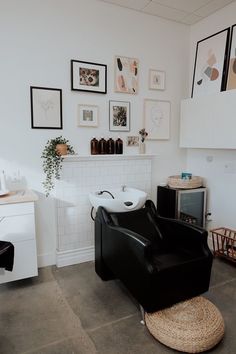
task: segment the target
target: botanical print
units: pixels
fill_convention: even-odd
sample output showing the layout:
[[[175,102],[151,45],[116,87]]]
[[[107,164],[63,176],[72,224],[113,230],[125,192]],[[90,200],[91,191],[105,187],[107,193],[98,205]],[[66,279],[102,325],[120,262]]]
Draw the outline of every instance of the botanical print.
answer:
[[[112,117],[113,115],[113,126],[116,127],[126,127],[127,125],[127,107],[117,106],[113,106]]]
[[[31,87],[31,116],[32,128],[41,128],[58,129],[62,129],[62,103],[61,101],[62,97],[62,93],[61,89],[56,89],[37,87]]]
[[[227,47],[228,45],[229,30],[227,29],[207,38],[202,40],[197,43],[195,63],[193,82],[192,93],[192,97],[194,97],[211,93],[219,92],[225,88],[225,80],[226,58]]]
[[[231,47],[230,54],[228,71],[227,86],[227,90],[236,89],[236,26],[235,24],[232,28],[231,41]]]
[[[125,57],[120,57],[116,56],[115,59],[115,91],[118,92],[126,93],[135,94],[138,92],[138,73],[139,69],[138,67],[139,63],[137,59]]]
[[[90,69],[84,68],[80,67],[82,68],[79,68],[79,77],[80,85],[91,86],[99,86],[99,70]]]
[[[130,104],[129,102],[117,101],[109,101],[109,127],[110,131],[129,131],[130,129]]]
[[[145,129],[148,133],[148,139],[154,140],[157,139],[169,139],[170,121],[170,101],[163,101],[147,99],[144,102],[144,112],[145,116],[144,117]]]

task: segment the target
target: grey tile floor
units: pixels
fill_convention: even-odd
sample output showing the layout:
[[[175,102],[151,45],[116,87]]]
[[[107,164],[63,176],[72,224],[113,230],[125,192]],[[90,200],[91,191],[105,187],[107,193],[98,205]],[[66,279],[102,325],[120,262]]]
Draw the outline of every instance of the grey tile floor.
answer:
[[[93,261],[81,264],[62,268],[50,267],[40,269],[38,277],[0,285],[0,354],[32,353],[37,354],[158,354],[178,353],[156,341],[148,332],[145,326],[140,324],[140,313],[137,305],[118,281],[102,282],[95,273]],[[220,310],[224,318],[226,326],[226,331],[223,341],[209,353],[219,354],[236,354],[236,267],[221,260],[215,258],[213,266],[210,290],[204,296],[211,300]]]

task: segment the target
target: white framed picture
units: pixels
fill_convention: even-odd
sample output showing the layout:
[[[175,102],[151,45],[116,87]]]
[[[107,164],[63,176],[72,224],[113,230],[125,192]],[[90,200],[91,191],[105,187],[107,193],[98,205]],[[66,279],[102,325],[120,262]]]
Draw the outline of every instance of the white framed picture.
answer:
[[[170,137],[170,123],[171,105],[169,101],[165,101],[150,99],[144,99],[144,128],[148,133],[147,140],[168,140]]]
[[[109,101],[109,130],[112,131],[130,131],[130,102],[118,101]]]
[[[152,69],[150,69],[149,72],[149,89],[152,90],[165,90],[165,72],[160,70]]]
[[[115,92],[125,93],[132,94],[137,94],[138,92],[138,87],[139,65],[139,60],[135,58],[132,58],[120,56],[115,56],[115,61],[114,65],[115,71],[115,89],[114,87]]]
[[[78,126],[87,127],[97,127],[98,125],[98,106],[94,105],[89,105],[81,104],[79,105],[78,106]]]

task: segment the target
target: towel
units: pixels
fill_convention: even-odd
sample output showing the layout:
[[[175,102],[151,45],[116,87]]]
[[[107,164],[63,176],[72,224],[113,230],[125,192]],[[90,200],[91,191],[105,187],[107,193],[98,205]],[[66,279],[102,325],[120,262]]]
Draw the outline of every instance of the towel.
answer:
[[[14,246],[12,243],[5,241],[0,241],[0,268],[5,268],[5,270],[12,271],[14,262]]]

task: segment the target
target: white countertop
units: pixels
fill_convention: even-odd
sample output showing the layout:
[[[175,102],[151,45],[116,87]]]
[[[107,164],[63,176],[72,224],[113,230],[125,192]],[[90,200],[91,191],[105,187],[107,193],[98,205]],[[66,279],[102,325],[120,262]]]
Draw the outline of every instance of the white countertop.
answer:
[[[31,190],[25,189],[27,190],[12,191],[7,194],[8,195],[2,196],[0,198],[0,205],[10,204],[19,203],[30,202],[34,202],[38,200],[38,196]]]

